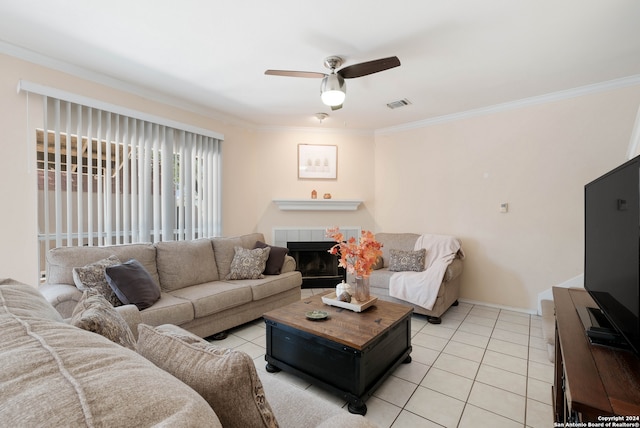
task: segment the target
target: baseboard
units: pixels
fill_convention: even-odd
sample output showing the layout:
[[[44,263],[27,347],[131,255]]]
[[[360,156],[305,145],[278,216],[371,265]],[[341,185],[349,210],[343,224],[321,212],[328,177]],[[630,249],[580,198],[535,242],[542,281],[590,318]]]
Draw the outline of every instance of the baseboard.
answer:
[[[493,304],[485,302],[480,301],[476,301],[468,299],[464,299],[460,298],[459,301],[460,302],[476,305],[489,307],[498,309],[507,310],[515,312],[527,314],[531,315],[531,314],[535,315],[536,311],[532,309],[528,309],[512,307],[503,305]]]

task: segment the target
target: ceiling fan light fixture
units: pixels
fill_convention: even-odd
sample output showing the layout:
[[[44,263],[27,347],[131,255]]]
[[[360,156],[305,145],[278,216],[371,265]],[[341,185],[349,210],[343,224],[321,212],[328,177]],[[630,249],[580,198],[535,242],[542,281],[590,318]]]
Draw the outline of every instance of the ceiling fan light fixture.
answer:
[[[328,106],[338,106],[343,104],[346,96],[346,88],[344,80],[339,74],[332,73],[327,75],[322,79],[321,88],[321,99],[324,104]]]

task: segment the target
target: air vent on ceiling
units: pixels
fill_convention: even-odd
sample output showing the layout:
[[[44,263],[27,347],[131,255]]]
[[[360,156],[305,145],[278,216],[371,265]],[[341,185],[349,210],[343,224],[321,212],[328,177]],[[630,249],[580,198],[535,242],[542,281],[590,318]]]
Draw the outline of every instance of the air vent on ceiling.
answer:
[[[394,109],[406,106],[411,104],[411,103],[407,98],[400,100],[388,103],[387,105],[390,109]]]

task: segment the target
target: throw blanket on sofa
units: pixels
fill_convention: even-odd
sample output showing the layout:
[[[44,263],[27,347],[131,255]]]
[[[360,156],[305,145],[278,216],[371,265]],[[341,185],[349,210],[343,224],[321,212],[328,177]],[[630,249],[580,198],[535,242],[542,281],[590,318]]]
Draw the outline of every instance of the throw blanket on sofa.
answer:
[[[389,286],[389,295],[394,297],[431,310],[436,300],[438,292],[448,266],[458,254],[460,258],[465,258],[459,240],[451,236],[426,234],[420,236],[415,243],[414,250],[426,249],[425,270],[420,272],[396,272],[390,277]]]

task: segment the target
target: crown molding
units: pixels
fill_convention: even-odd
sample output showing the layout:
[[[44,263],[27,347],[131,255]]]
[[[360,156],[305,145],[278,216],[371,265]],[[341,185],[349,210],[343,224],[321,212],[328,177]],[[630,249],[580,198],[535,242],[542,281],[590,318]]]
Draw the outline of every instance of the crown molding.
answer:
[[[581,96],[617,89],[636,85],[640,85],[640,74],[626,77],[556,92],[527,98],[480,108],[436,117],[401,125],[376,130],[374,135],[386,135],[460,120],[470,118],[531,106],[564,100]]]
[[[153,101],[193,113],[230,125],[248,128],[255,128],[255,124],[213,110],[197,104],[187,102],[180,98],[144,88],[138,85],[114,78],[99,72],[93,71],[64,62],[53,58],[0,40],[0,53],[64,73],[117,90],[121,91]]]

